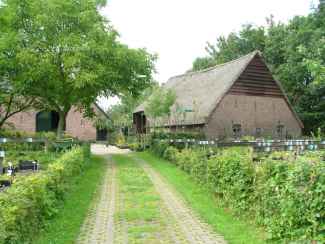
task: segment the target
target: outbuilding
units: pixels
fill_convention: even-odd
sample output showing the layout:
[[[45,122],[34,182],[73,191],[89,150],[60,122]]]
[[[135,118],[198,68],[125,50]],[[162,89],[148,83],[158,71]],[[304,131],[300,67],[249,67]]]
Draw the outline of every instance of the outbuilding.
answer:
[[[301,135],[303,124],[294,110],[280,82],[275,79],[271,73],[259,51],[255,51],[237,59],[197,72],[190,72],[170,78],[163,87],[173,90],[176,95],[176,102],[171,108],[171,112],[170,116],[160,119],[158,123],[160,127],[168,128],[172,131],[199,131],[205,134],[207,138],[214,139],[218,138],[247,136],[264,137],[269,136],[275,138],[296,137]],[[153,123],[152,119],[146,116],[145,107],[145,103],[137,107],[133,114],[134,122],[134,127],[137,133],[143,133],[147,132]]]
[[[65,126],[65,133],[73,137],[77,138],[81,140],[92,140],[107,141],[107,130],[100,128],[96,127],[96,118],[108,119],[108,115],[95,103],[93,106],[93,109],[96,115],[94,119],[86,118],[83,116],[82,112],[74,107],[70,110],[67,116]],[[58,127],[59,117],[58,113],[54,111],[39,111],[34,109],[30,109],[30,110],[18,113],[8,119],[8,123],[15,129],[19,131],[30,132],[47,132],[51,131],[56,132]]]

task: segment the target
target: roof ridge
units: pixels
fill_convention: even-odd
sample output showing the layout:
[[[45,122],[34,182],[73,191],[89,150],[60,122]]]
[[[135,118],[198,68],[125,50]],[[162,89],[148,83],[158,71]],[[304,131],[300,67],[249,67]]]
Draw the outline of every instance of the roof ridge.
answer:
[[[261,55],[261,52],[258,50],[254,50],[254,51],[240,57],[229,61],[224,63],[215,65],[211,67],[196,71],[192,71],[178,75],[173,76],[169,78],[167,82],[172,79],[190,75],[202,73],[210,71],[220,67],[237,61],[245,58],[251,55],[254,56],[257,54]]]

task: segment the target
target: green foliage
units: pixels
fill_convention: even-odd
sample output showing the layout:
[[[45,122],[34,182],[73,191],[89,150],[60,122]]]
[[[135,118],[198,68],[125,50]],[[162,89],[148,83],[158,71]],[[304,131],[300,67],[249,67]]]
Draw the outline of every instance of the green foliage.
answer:
[[[134,97],[129,94],[120,94],[119,99],[120,97],[120,103],[117,104],[112,106],[108,111],[109,116],[112,121],[113,126],[112,131],[117,131],[124,127],[131,127],[133,122],[133,112],[137,106],[141,104],[143,102],[152,94],[153,90],[155,90],[158,85],[156,82],[153,82],[149,87],[144,90],[143,91],[138,97]]]
[[[315,240],[325,242],[324,228],[325,218],[325,207],[324,203],[325,189],[325,179],[324,175],[325,169],[323,162],[324,158],[324,152],[307,152],[303,155],[295,155],[291,152],[276,152],[263,159],[257,164],[253,163],[253,150],[249,148],[237,148],[219,149],[211,155],[210,150],[194,149],[185,149],[180,151],[165,144],[154,144],[154,152],[176,164],[180,168],[191,175],[195,180],[208,188],[214,193],[221,204],[234,210],[235,213],[245,216],[254,217],[257,223],[264,226],[269,234],[268,238],[278,241],[308,241]]]
[[[226,149],[216,156],[210,158],[207,162],[207,183],[215,192],[219,196],[224,200],[227,205],[231,205],[237,212],[244,212],[249,209],[252,203],[250,198],[253,192],[254,172],[250,150],[245,150],[242,148],[234,148],[232,149]]]
[[[123,132],[122,134],[121,132],[117,134],[115,143],[116,145],[122,147],[120,146],[125,146],[126,144],[126,139],[124,135],[123,136]]]
[[[215,197],[215,194],[204,185],[199,184],[193,180],[193,178],[183,171],[175,167],[175,165],[167,162],[167,161],[156,157],[149,153],[145,152],[143,153],[133,154],[132,157],[139,157],[146,161],[167,180],[184,199],[188,205],[192,208],[194,212],[198,214],[202,220],[211,226],[215,232],[221,234],[228,243],[237,244],[266,244],[264,233],[252,223],[251,218],[239,218],[233,215],[233,211],[228,208],[224,208]]]
[[[311,135],[314,140],[320,140],[318,141],[322,140],[323,134],[321,128],[318,128],[316,132],[315,133],[311,132]]]
[[[162,87],[156,87],[156,88],[148,99],[146,103],[145,109],[145,114],[150,118],[154,120],[158,119],[156,118],[161,118],[165,116],[169,116],[171,111],[170,112],[171,106],[175,103],[176,97],[176,95],[174,91],[169,89],[166,89]]]
[[[204,140],[205,138],[205,137],[204,133],[196,132],[170,132],[158,131],[154,131],[151,136],[152,136],[153,139],[191,139]]]
[[[25,152],[36,151],[40,151],[44,150],[44,143],[42,142],[32,142],[34,143],[26,142],[18,142],[20,143],[12,142],[6,142],[8,143],[1,144],[1,149],[2,149],[7,152],[19,152],[23,154]]]
[[[192,66],[192,70],[190,71],[196,71],[203,70],[214,66],[218,63],[215,60],[209,57],[199,57],[194,60]]]
[[[53,163],[49,165],[48,170],[41,173],[35,174],[29,176],[23,177],[12,186],[4,193],[0,194],[0,243],[30,243],[35,236],[44,226],[47,220],[51,218],[57,213],[58,203],[63,200],[66,193],[70,188],[70,184],[74,177],[80,174],[87,160],[81,148],[75,148],[75,149],[63,155]]]
[[[76,140],[72,141],[70,136],[66,134],[64,138],[69,140],[63,140],[57,141],[55,132],[41,132],[33,133],[21,131],[9,130],[2,130],[0,133],[0,138],[9,138],[8,142],[0,144],[0,147],[6,151],[14,151],[22,153],[22,154],[31,151],[57,151],[65,146],[79,145],[80,142]],[[27,141],[30,137],[34,140],[31,142]],[[15,141],[10,141],[12,139]]]
[[[93,116],[92,105],[100,95],[108,96],[112,95],[129,94],[136,96],[151,83],[155,57],[151,55],[144,49],[132,49],[119,42],[117,33],[110,24],[99,12],[105,1],[82,0],[77,2],[73,0],[62,1],[58,0],[4,0],[0,8],[0,77],[5,77],[9,80],[15,80],[28,96],[36,98],[41,109],[58,111],[60,117],[58,129],[59,138],[63,132],[64,122],[68,112],[73,106],[79,108],[87,116]]]
[[[314,164],[309,160],[305,160],[301,159],[292,164],[285,162],[276,162],[268,161],[260,168],[258,182],[256,192],[256,196],[259,201],[256,207],[258,220],[265,226],[269,233],[271,238],[275,239],[284,238],[290,240],[317,240],[323,242],[325,241],[324,228],[325,215],[324,202],[324,196],[325,190],[324,185],[325,181],[324,174],[324,166],[319,162]]]
[[[55,134],[56,133],[50,132],[36,132],[38,133],[22,131],[14,130],[6,130],[2,129],[1,131],[0,129],[0,138],[9,138],[13,139],[20,138],[31,138],[40,139],[44,139],[44,138],[49,140],[52,141],[56,139]]]
[[[163,157],[164,154],[169,145],[170,144],[166,142],[162,142],[157,140],[153,140],[151,145],[150,150],[157,155],[161,157]]]
[[[255,50],[264,50],[266,40],[266,36],[265,32],[264,27],[256,27],[250,24],[243,26],[239,33],[232,32],[226,37],[222,36],[218,38],[216,44],[208,43],[205,49],[210,56],[198,58],[194,61],[193,66],[193,71],[201,70],[203,68],[208,68],[217,64],[224,63],[237,58]]]
[[[164,231],[165,224],[161,212],[161,201],[159,193],[155,189],[155,187],[145,171],[140,166],[135,160],[135,159],[126,155],[114,155],[113,159],[118,168],[117,178],[121,194],[124,196],[123,204],[124,206],[118,209],[115,214],[118,219],[123,218],[128,223],[130,227],[126,233],[126,237],[129,243],[157,243],[161,242],[160,234]]]
[[[5,163],[4,161],[4,166],[7,166],[7,163],[10,162],[15,166],[17,166],[19,162],[19,160],[37,160],[39,163],[42,170],[46,169],[48,164],[49,164],[56,160],[61,154],[61,153],[52,152],[36,151],[13,151],[11,150],[6,152]]]
[[[39,237],[33,240],[33,244],[39,244],[52,243],[59,244],[74,243],[80,232],[80,229],[87,215],[92,202],[105,173],[106,165],[106,160],[101,157],[91,157],[91,164],[87,165],[87,170],[78,176],[73,183],[71,191],[69,191],[63,204],[59,209],[57,215],[46,223],[46,228],[41,233]]]
[[[130,150],[135,151],[142,151],[143,149],[142,145],[141,144],[136,142],[131,142],[133,143],[128,143],[128,146]]]
[[[163,154],[163,158],[164,158],[170,161],[171,162],[176,162],[178,153],[179,153],[178,149],[176,149],[176,148],[172,146],[168,146],[164,152]]]

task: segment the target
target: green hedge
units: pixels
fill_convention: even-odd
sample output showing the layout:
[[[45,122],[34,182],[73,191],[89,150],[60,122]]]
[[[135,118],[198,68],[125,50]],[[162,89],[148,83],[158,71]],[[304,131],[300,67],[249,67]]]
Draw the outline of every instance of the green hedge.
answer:
[[[180,132],[182,131],[172,132],[156,131],[151,134],[151,135],[153,139],[192,139],[203,140],[206,138],[204,134],[205,133],[199,132]]]
[[[303,156],[289,157],[286,152],[282,158],[291,158],[291,160],[272,160],[279,156],[279,152],[257,163],[253,162],[253,151],[249,148],[238,148],[220,149],[211,156],[209,150],[197,149],[190,149],[178,150],[163,143],[157,143],[153,145],[152,151],[174,163],[187,172],[198,182],[210,188],[216,195],[220,203],[232,209],[237,214],[255,219],[257,223],[265,227],[268,234],[268,238],[282,242],[293,241],[301,241],[305,243],[315,240],[324,243],[325,239],[325,166],[322,160],[323,152],[307,153]]]
[[[70,188],[75,176],[79,175],[84,167],[89,156],[89,146],[87,145],[82,147],[78,147],[64,154],[54,162],[48,166],[47,170],[43,172],[24,177],[18,181],[6,191],[0,194],[0,243],[32,243],[33,238],[45,225],[47,220],[57,213],[60,203],[64,198],[65,194]]]

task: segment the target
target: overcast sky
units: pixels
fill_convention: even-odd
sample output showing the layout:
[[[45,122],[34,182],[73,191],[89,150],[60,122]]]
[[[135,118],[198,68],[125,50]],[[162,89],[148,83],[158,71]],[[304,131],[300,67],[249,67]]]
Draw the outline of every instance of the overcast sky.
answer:
[[[191,68],[192,63],[195,58],[206,54],[204,48],[207,41],[215,43],[217,36],[226,35],[233,31],[238,31],[243,24],[265,25],[267,16],[273,15],[276,21],[286,22],[296,15],[305,15],[309,13],[312,4],[317,5],[318,0],[247,0],[243,1],[239,0],[108,0],[108,5],[101,11],[111,22],[111,24],[119,31],[121,41],[131,47],[138,48],[146,48],[149,52],[158,54],[159,58],[156,65],[157,71],[155,78],[161,83],[166,82],[169,77],[180,74]],[[105,107],[117,101],[115,99],[108,101],[101,99],[101,104]]]

